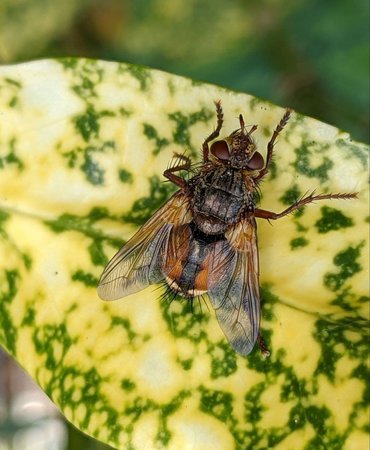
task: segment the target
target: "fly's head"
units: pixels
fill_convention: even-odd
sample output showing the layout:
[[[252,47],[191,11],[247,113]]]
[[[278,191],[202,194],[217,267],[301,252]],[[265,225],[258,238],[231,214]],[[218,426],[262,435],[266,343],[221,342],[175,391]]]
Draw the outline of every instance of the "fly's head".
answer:
[[[217,161],[222,164],[238,170],[244,170],[257,175],[264,167],[264,160],[261,154],[256,149],[256,144],[251,134],[257,129],[257,125],[255,125],[248,131],[246,130],[244,120],[242,114],[239,116],[240,128],[234,131],[227,137],[221,140],[216,141],[211,145],[210,150],[213,156],[216,157]]]

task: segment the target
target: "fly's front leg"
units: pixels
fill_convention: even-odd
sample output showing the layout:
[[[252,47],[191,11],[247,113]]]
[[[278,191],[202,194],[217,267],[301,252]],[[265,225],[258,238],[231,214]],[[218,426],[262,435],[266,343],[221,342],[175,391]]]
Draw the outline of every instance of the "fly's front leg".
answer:
[[[313,195],[313,193],[300,199],[280,213],[276,213],[274,212],[261,209],[255,209],[255,217],[267,219],[276,220],[285,216],[299,209],[308,204],[318,200],[335,199],[348,199],[357,198],[357,193],[353,193],[347,194],[348,193],[340,194],[325,194]]]
[[[191,162],[190,158],[182,154],[174,153],[174,156],[178,159],[174,166],[170,167],[164,171],[163,175],[172,182],[182,188],[185,188],[187,185],[187,181],[183,178],[174,173],[183,170],[190,170],[191,166]],[[180,162],[181,161],[184,163],[180,164]]]
[[[217,120],[217,124],[216,128],[205,140],[202,146],[203,152],[203,162],[205,163],[209,161],[208,154],[209,156],[209,150],[208,143],[217,137],[218,137],[223,124],[223,114],[221,105],[221,101],[216,101],[215,104],[216,108]]]
[[[257,180],[259,180],[263,178],[269,171],[269,167],[272,160],[274,146],[277,138],[280,133],[286,125],[291,115],[292,111],[292,110],[288,108],[274,131],[270,141],[269,142],[267,148],[267,155],[265,167],[261,170],[257,178]]]

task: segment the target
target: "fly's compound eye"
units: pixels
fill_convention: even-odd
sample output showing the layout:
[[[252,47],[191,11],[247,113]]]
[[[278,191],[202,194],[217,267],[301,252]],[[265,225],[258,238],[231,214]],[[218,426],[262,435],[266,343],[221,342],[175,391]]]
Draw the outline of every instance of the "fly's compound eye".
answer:
[[[247,167],[252,170],[261,170],[264,166],[264,160],[262,156],[259,152],[256,151],[248,162]]]
[[[227,141],[221,140],[213,143],[210,148],[211,153],[216,157],[221,160],[228,160],[230,159],[230,155],[228,146],[226,142]]]

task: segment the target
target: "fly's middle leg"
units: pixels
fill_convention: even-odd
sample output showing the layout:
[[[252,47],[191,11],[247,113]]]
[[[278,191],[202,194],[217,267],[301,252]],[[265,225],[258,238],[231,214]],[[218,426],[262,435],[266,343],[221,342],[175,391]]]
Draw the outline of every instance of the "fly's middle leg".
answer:
[[[305,206],[310,203],[320,200],[333,199],[348,199],[357,198],[357,193],[331,194],[325,194],[313,195],[313,193],[298,200],[293,204],[281,212],[277,213],[271,211],[255,208],[255,217],[267,219],[276,220],[285,216]]]

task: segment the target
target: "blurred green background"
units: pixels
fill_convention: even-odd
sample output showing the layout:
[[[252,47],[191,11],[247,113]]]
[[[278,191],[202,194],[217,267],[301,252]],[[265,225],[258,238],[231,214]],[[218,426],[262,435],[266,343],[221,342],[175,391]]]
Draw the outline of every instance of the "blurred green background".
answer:
[[[354,139],[369,142],[369,62],[368,58],[369,6],[368,0],[149,0],[64,0],[60,3],[53,0],[0,0],[0,64],[9,64],[34,59],[65,56],[79,56],[144,64],[156,68],[246,92],[284,106],[289,106],[304,114],[312,116],[350,132]],[[83,450],[100,450],[108,448],[74,430],[71,426],[65,425],[69,444],[62,443],[54,449]],[[0,359],[0,370],[9,377],[20,368],[13,367],[4,355]],[[8,416],[2,427],[0,418],[0,434],[12,420]],[[3,404],[13,400],[5,388]]]

